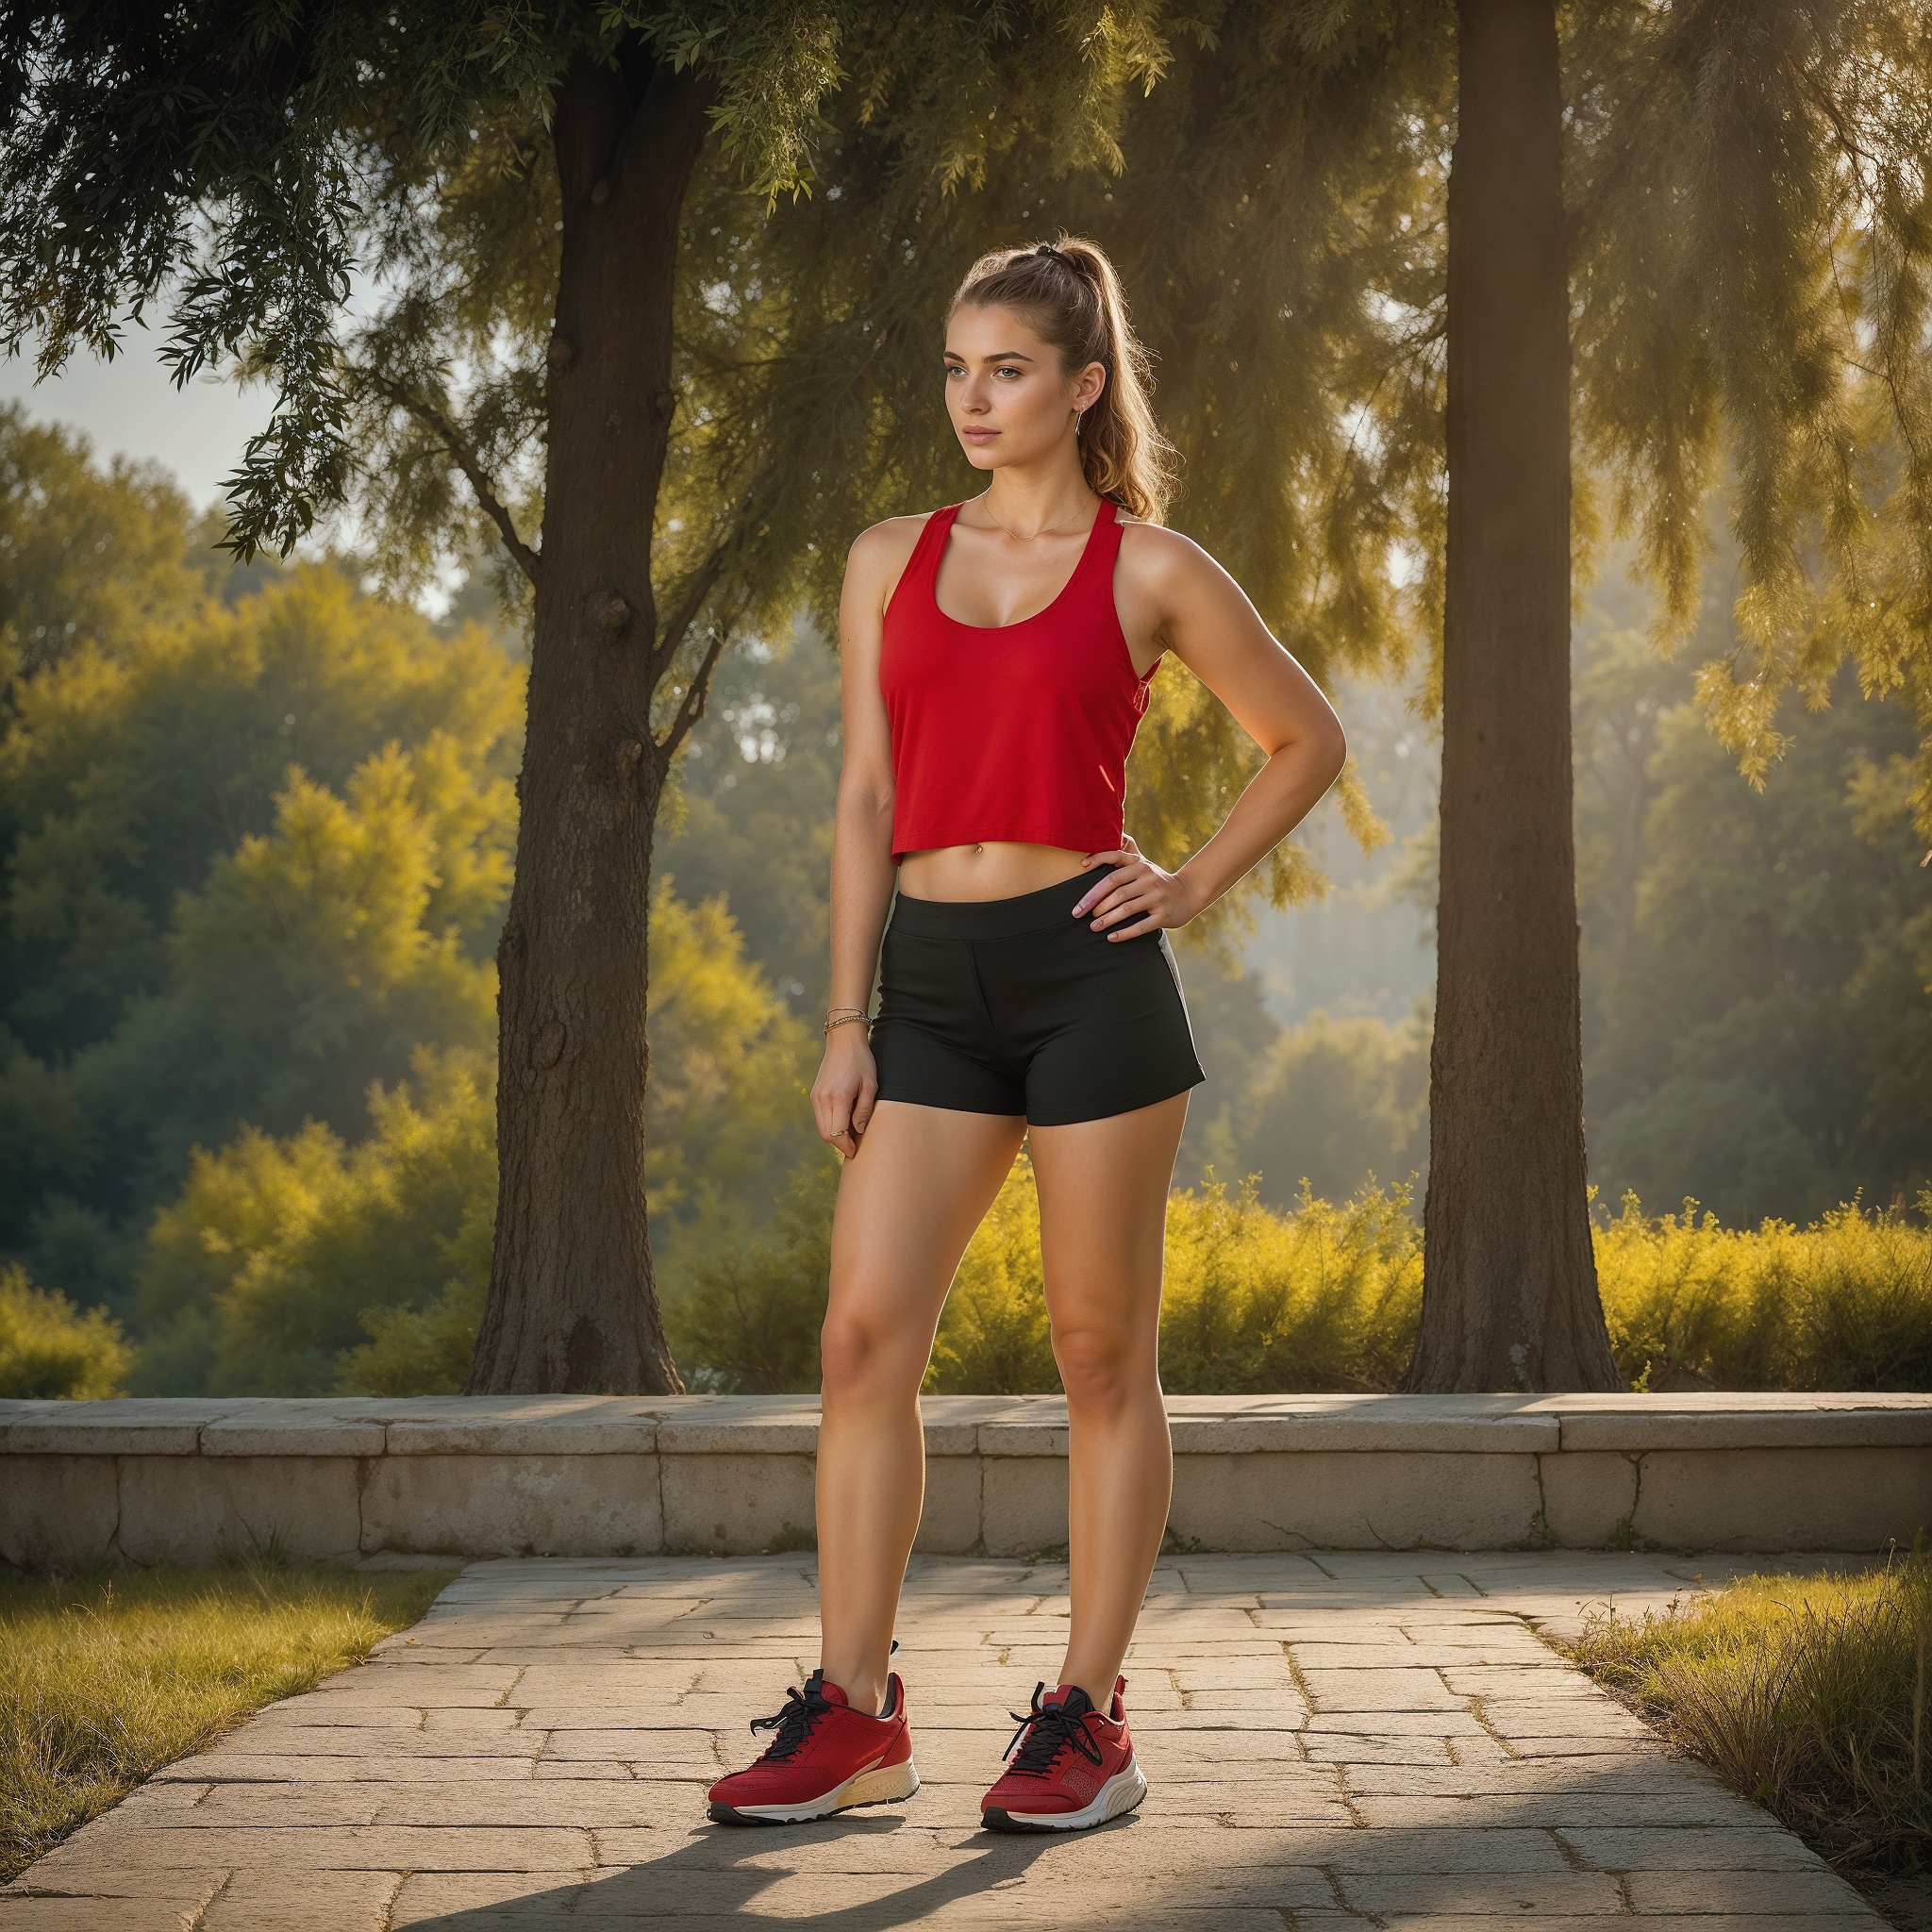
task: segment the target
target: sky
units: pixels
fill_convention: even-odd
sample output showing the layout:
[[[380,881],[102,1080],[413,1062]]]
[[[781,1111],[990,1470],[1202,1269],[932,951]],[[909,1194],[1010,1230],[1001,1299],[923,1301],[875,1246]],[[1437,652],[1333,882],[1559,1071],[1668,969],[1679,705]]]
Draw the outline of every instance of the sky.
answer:
[[[75,426],[90,438],[99,458],[121,454],[163,464],[197,507],[206,507],[220,497],[222,478],[237,465],[248,438],[266,424],[273,402],[267,390],[200,378],[178,391],[156,352],[161,333],[128,325],[124,331],[125,349],[110,364],[78,353],[60,375],[36,385],[31,357],[0,358],[0,400],[17,399],[35,420]]]

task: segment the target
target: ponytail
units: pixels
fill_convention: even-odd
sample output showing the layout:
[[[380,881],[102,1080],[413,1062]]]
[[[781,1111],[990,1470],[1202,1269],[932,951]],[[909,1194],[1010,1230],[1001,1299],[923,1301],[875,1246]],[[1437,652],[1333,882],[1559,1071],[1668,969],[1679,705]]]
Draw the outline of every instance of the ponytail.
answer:
[[[974,262],[950,306],[1010,307],[1026,314],[1041,340],[1058,350],[1063,376],[1097,361],[1107,373],[1103,391],[1080,421],[1078,437],[1085,477],[1091,488],[1140,520],[1159,525],[1175,489],[1176,453],[1155,421],[1150,400],[1149,353],[1132,329],[1117,273],[1102,248],[1089,240],[1062,235],[1057,242],[991,251]]]

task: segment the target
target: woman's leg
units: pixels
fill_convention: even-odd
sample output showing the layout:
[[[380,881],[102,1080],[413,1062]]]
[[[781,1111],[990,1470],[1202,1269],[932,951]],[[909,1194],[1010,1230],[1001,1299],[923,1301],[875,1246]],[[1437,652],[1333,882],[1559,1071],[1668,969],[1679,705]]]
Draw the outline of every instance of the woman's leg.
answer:
[[[1158,1375],[1158,1335],[1168,1191],[1189,1101],[1185,1092],[1155,1105],[1086,1123],[1031,1128],[1029,1141],[1040,1197],[1045,1288],[1057,1359],[1069,1403],[1071,1629],[1061,1681],[1084,1688],[1096,1708],[1107,1711],[1164,1533],[1172,1488],[1171,1440]]]
[[[966,1245],[1012,1166],[1024,1131],[1024,1118],[881,1101],[841,1177],[831,1237],[830,1297],[822,1337],[823,1399],[816,1485],[823,1670],[860,1711],[876,1712],[885,1692],[892,1623],[923,1503],[924,1452],[917,1394],[931,1355],[939,1315]]]

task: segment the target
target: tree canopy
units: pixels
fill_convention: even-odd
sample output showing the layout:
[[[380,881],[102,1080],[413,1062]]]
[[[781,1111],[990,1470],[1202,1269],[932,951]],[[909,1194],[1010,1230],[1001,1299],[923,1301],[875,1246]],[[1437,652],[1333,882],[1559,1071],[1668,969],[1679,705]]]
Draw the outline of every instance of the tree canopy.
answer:
[[[370,1079],[394,1076],[418,1044],[484,1046],[491,1034],[493,973],[488,958],[507,890],[520,674],[479,632],[444,640],[415,613],[361,600],[339,575],[313,569],[227,608],[207,600],[180,620],[83,646],[15,688],[15,715],[1,749],[11,829],[4,975],[15,1084],[29,1093],[35,1066],[61,1068],[60,1091],[87,1124],[40,1138],[30,1164],[70,1190],[130,1209],[178,1178],[192,1144],[225,1141],[242,1121],[289,1132],[308,1118],[352,1125]],[[17,1124],[24,1149],[38,1140],[25,1118]]]
[[[1474,0],[1053,4],[1013,8],[570,8],[516,16],[446,2],[71,10],[8,0],[0,15],[0,339],[55,367],[72,345],[108,346],[124,308],[166,308],[178,374],[219,363],[269,375],[282,401],[237,478],[235,541],[287,543],[337,504],[356,503],[400,581],[486,531],[530,592],[534,641],[518,856],[500,959],[502,1221],[477,1387],[657,1386],[674,1377],[656,1318],[641,1191],[650,837],[670,774],[731,641],[828,597],[847,539],[874,515],[952,496],[930,369],[944,296],[979,245],[1068,225],[1108,244],[1160,360],[1162,415],[1188,459],[1180,522],[1220,554],[1317,673],[1437,661],[1449,615],[1450,188]],[[1544,131],[1562,151],[1558,278],[1567,275],[1574,548],[1628,528],[1664,598],[1663,642],[1690,625],[1710,491],[1734,476],[1742,576],[1726,649],[1699,674],[1703,702],[1755,782],[1787,745],[1787,691],[1823,704],[1841,665],[1915,717],[1914,821],[1932,837],[1932,387],[1925,373],[1932,58],[1911,0],[1690,0],[1668,8],[1579,0],[1564,8]],[[1252,748],[1183,673],[1161,676],[1134,770],[1136,829],[1170,863],[1200,841],[1253,766]],[[1252,882],[1278,901],[1314,883],[1290,844]],[[1525,813],[1552,829],[1569,820],[1541,794]],[[628,1284],[593,1304],[574,1282]]]
[[[317,570],[241,591],[215,567],[214,592],[179,620],[126,616],[8,686],[0,779],[8,878],[38,905],[119,908],[72,928],[58,958],[0,919],[0,979],[20,1003],[0,1077],[0,1161],[8,1178],[0,1257],[82,1304],[111,1302],[135,1343],[10,1275],[8,1387],[408,1393],[461,1387],[483,1303],[496,1186],[492,1078],[475,1008],[491,985],[487,920],[500,914],[502,826],[480,847],[397,802],[397,762],[420,771],[438,735],[483,743],[444,774],[474,808],[500,806],[513,747],[488,735],[515,692],[520,666],[457,623],[439,630]],[[1772,1212],[1801,1220],[1857,1190],[1882,1208],[1924,1187],[1932,966],[1910,804],[1910,719],[1842,691],[1754,794],[1699,718],[1691,675],[1730,623],[1718,571],[1684,661],[1661,660],[1643,634],[1643,600],[1613,575],[1589,593],[1577,653],[1578,833],[1587,1083],[1599,1214],[1629,1185],[1653,1212],[1691,1192],[1735,1227]],[[801,1102],[813,1042],[800,974],[822,972],[824,899],[807,868],[827,839],[837,763],[837,658],[811,633],[726,662],[669,806],[652,927],[649,1193],[679,1363],[752,1388],[808,1382],[832,1188]],[[1419,1166],[1426,1029],[1322,1014],[1286,1028],[1262,1008],[1256,975],[1227,981],[1196,955],[1182,960],[1212,1103],[1191,1116],[1181,1178],[1254,1176],[1259,1201],[1296,1213],[1303,1176],[1332,1202]],[[1048,1386],[1022,1174],[978,1245],[943,1338],[943,1386]],[[48,530],[100,517],[110,554],[148,515],[71,441],[33,434],[0,450],[43,501]],[[1726,1381],[1744,1357],[1661,1305],[1635,1328],[1610,1308],[1620,1359],[1634,1372],[1651,1356]],[[132,613],[205,563],[186,508],[124,591]],[[1415,726],[1395,705],[1348,708],[1365,771],[1395,765],[1377,730],[1414,749]],[[452,1000],[425,1002],[397,959],[451,971],[434,940],[457,912],[470,940]],[[362,1030],[341,1075],[291,1042],[345,1022]],[[1249,1372],[1220,1343],[1189,1372],[1205,1390]],[[1686,1236],[1613,1237],[1663,1269]],[[352,909],[315,884],[364,854]],[[279,941],[272,920],[297,869],[312,881]],[[496,913],[480,913],[477,853],[497,855]],[[72,818],[70,879],[37,834]],[[123,980],[113,933],[150,921]],[[42,529],[32,506],[0,501],[25,543]],[[106,991],[91,1001],[46,1002],[92,974]],[[190,963],[175,939],[198,920],[209,943]],[[134,878],[108,864],[143,831]],[[1290,1373],[1275,1342],[1253,1386]],[[305,710],[286,739],[289,693],[306,682]],[[380,810],[356,800],[380,775]]]

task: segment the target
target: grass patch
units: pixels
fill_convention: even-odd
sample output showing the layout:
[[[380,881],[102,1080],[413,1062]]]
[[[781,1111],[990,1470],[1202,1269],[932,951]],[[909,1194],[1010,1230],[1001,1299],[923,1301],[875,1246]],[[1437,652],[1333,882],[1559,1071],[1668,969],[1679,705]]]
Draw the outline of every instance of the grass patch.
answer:
[[[100,1569],[59,1579],[0,1576],[0,1879],[8,1879],[162,1766],[200,1748],[266,1704],[301,1692],[362,1657],[385,1635],[417,1622],[456,1571],[369,1574],[281,1561],[274,1546],[258,1546],[241,1560],[213,1569]]]
[[[1633,1700],[1678,1745],[1711,1767],[1731,1789],[1757,1802],[1835,1863],[1895,1873],[1922,1873],[1932,1857],[1932,1708],[1928,1708],[1928,1666],[1932,1660],[1932,1553],[1922,1543],[1874,1571],[1746,1577],[1700,1599],[1632,1620],[1608,1611],[1592,1617],[1570,1654],[1601,1683]]]

